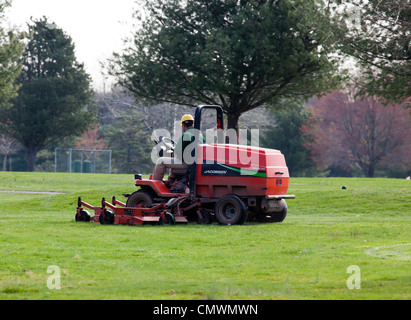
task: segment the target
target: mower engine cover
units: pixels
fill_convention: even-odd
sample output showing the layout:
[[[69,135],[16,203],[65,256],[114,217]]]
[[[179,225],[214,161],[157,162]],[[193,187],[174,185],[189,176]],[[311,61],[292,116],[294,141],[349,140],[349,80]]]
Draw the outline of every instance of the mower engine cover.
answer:
[[[198,154],[196,170],[196,193],[198,197],[215,198],[219,198],[225,195],[232,194],[245,197],[255,196],[286,195],[289,182],[289,173],[284,156],[280,151],[271,149],[240,145],[228,144],[214,144],[210,145],[200,145]]]

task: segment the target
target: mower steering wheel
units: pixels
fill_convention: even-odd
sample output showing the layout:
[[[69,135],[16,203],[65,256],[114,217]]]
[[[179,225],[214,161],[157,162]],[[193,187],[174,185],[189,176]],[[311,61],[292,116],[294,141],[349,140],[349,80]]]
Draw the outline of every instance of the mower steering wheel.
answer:
[[[173,150],[174,150],[175,146],[175,143],[171,138],[167,137],[162,137],[160,142],[164,142],[162,143],[168,148],[166,149]]]

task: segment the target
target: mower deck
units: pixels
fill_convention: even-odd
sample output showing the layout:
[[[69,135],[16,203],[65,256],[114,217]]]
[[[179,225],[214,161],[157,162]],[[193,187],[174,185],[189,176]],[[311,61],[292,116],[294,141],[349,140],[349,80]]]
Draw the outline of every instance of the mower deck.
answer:
[[[162,203],[151,208],[145,208],[140,206],[132,207],[127,207],[126,204],[118,200],[114,196],[112,199],[112,203],[107,202],[104,197],[102,199],[101,206],[94,206],[86,202],[82,201],[80,197],[78,199],[78,205],[75,217],[76,221],[81,221],[86,222],[90,221],[103,224],[126,225],[141,225],[145,223],[168,225],[168,224],[183,223],[188,223],[187,217],[180,215],[173,216],[166,208],[166,204]],[[94,217],[90,216],[89,212],[84,209],[83,207],[94,210]]]

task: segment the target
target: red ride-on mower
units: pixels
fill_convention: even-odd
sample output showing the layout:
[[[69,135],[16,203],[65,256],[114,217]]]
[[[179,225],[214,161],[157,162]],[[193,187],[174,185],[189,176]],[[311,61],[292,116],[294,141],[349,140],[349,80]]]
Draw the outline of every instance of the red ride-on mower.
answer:
[[[203,105],[196,108],[194,127],[200,133],[202,112],[206,109],[216,110],[216,125],[218,134],[216,136],[218,143],[208,144],[199,144],[198,136],[194,139],[192,153],[194,161],[187,170],[172,171],[177,177],[173,184],[168,188],[163,181],[147,179],[142,179],[140,174],[135,176],[135,185],[140,189],[130,194],[123,194],[127,197],[126,208],[155,208],[161,204],[167,204],[167,209],[177,221],[196,221],[201,224],[208,224],[215,220],[220,224],[227,225],[242,224],[247,221],[268,222],[281,222],[285,219],[287,212],[287,205],[285,199],[294,199],[295,195],[287,195],[289,180],[289,174],[283,154],[277,150],[241,145],[224,143],[223,124],[223,112],[220,106]],[[163,142],[171,151],[174,146],[174,142],[164,138]]]

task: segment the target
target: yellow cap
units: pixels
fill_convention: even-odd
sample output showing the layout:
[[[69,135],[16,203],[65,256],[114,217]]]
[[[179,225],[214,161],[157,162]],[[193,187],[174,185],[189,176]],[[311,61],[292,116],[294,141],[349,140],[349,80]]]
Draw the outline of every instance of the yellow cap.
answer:
[[[183,116],[181,120],[181,124],[182,124],[186,121],[190,121],[194,122],[194,118],[191,116],[193,115],[187,114]]]

